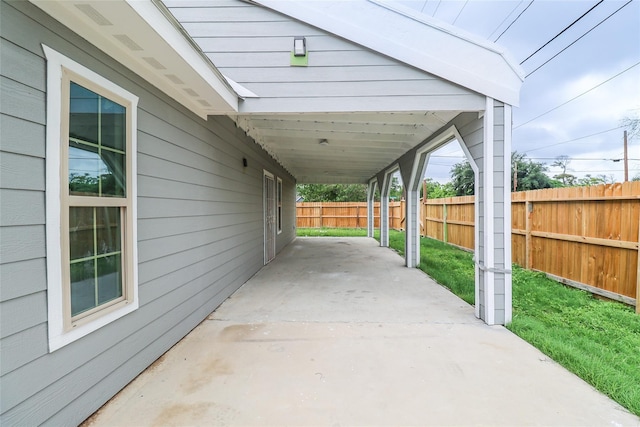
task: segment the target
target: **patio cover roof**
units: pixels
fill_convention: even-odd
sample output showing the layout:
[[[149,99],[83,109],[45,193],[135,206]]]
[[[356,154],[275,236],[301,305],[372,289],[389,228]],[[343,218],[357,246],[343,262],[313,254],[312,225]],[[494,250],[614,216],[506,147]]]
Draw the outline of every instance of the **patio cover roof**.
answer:
[[[224,1],[117,0],[111,1],[31,1],[201,117],[224,114],[229,116],[287,169],[301,183],[364,183],[412,148],[423,142],[462,111],[484,111],[486,96],[517,106],[519,90],[523,80],[522,71],[496,46],[386,0],[322,0],[307,2],[288,0]],[[354,83],[346,77],[342,87],[375,87],[361,96],[330,96],[339,86],[335,83],[296,85],[297,96],[273,96],[271,86],[253,83],[265,70],[259,67],[221,67],[217,47],[208,52],[198,28],[210,28],[218,18],[206,18],[197,23],[176,15],[180,8],[200,8],[199,13],[223,4],[265,10],[344,43],[357,46],[365,53],[402,67],[405,73],[417,73],[415,91],[421,96],[413,96],[411,79],[395,84]],[[429,94],[419,79],[446,83],[446,92]],[[244,60],[260,61],[264,52],[248,50],[242,53]],[[288,81],[281,81],[278,90],[286,92]],[[283,52],[288,60],[289,41]],[[320,97],[314,90],[329,94]],[[253,40],[257,42],[263,39],[257,34]],[[318,144],[325,138],[330,144]],[[232,22],[238,29],[242,22]]]

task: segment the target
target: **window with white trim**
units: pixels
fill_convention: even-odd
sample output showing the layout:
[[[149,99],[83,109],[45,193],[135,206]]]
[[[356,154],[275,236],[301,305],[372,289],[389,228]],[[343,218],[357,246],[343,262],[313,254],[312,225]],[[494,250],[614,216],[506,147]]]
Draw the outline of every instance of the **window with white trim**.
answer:
[[[277,189],[276,193],[277,199],[277,232],[279,235],[282,231],[282,180],[281,178],[277,178]]]
[[[48,82],[47,101],[47,255],[49,324],[49,351],[55,350],[129,313],[138,307],[137,285],[136,202],[136,127],[137,97],[94,72],[43,45],[47,61]]]

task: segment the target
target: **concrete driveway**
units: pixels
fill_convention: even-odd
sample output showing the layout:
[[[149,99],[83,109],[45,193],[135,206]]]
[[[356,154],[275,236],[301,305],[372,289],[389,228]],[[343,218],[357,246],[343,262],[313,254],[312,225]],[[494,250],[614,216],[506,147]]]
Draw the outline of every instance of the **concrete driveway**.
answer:
[[[449,425],[640,426],[640,420],[501,326],[490,327],[475,318],[469,306],[417,269],[406,269],[400,256],[369,238],[298,238],[202,323],[90,419],[90,426],[213,425],[259,426],[364,426]]]

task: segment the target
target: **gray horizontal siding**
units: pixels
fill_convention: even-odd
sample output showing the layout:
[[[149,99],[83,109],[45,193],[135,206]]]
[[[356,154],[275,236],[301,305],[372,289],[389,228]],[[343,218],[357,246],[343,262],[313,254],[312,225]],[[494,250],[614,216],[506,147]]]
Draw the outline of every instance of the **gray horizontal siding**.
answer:
[[[46,322],[47,311],[46,308],[47,301],[45,292],[40,292],[3,302],[0,314],[1,323],[0,330],[0,339],[25,330],[42,323]]]
[[[24,330],[20,333],[13,334],[0,340],[0,357],[2,361],[0,365],[0,375],[4,375],[40,357],[48,351],[47,338],[47,324],[43,322],[31,328]]]
[[[32,190],[36,190],[43,191],[45,186],[45,160],[41,158],[22,155],[4,152],[0,152],[0,179],[3,188],[9,189]]]
[[[263,252],[262,209],[262,169],[267,169],[284,178],[286,194],[295,194],[294,180],[228,118],[199,119],[27,2],[2,3],[2,44],[2,122],[0,241],[1,306],[0,355],[2,359],[0,397],[0,425],[74,425],[82,421],[189,331],[262,266]],[[46,320],[45,219],[45,64],[40,43],[47,44],[140,97],[138,116],[138,228],[140,309],[52,353],[48,353]],[[295,238],[290,231],[279,236],[279,248]],[[242,167],[242,158],[248,158],[249,167]],[[289,213],[289,229],[293,230],[293,217]],[[28,67],[28,72],[19,73],[21,67]]]
[[[19,225],[40,225],[45,224],[45,200],[44,192],[40,191],[30,191],[7,189],[0,189],[0,210],[2,213],[0,216],[0,227]]]
[[[168,2],[169,9],[223,74],[254,92],[260,98],[248,98],[242,103],[241,111],[245,113],[274,112],[357,111],[399,111],[416,110],[421,111],[442,109],[475,110],[483,107],[483,99],[470,91],[324,31],[257,5],[251,5],[238,0],[221,3],[214,1],[186,5],[180,2]],[[307,38],[308,67],[292,67],[289,60],[295,36],[303,36]],[[456,107],[451,107],[443,95],[458,95],[463,97],[455,100]],[[385,97],[384,102],[376,104],[377,97]]]
[[[45,126],[42,124],[31,122],[23,119],[2,114],[0,117],[0,150],[6,152],[44,158],[45,154]],[[25,141],[32,141],[26,145]]]
[[[0,98],[2,101],[0,104],[0,113],[5,114],[41,124],[45,124],[45,97],[44,92],[6,77],[0,77]]]
[[[6,301],[46,290],[46,270],[45,259],[41,257],[32,259],[4,264],[1,266],[2,278],[2,285],[0,288],[0,301]]]

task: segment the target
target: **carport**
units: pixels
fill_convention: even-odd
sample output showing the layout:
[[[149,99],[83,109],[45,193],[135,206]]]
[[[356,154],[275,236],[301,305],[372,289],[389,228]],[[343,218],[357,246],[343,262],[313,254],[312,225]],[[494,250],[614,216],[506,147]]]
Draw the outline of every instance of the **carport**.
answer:
[[[417,209],[419,187],[431,152],[454,140],[462,147],[476,174],[476,316],[490,324],[505,324],[511,320],[510,180],[511,108],[517,104],[523,74],[503,50],[494,45],[392,2],[381,0],[295,2],[274,0],[260,0],[243,2],[198,2],[164,1],[171,15],[243,99],[232,119],[243,130],[277,159],[300,183],[369,183],[369,236],[373,235],[372,204],[376,186],[381,192],[381,246],[388,246],[388,198],[392,173],[399,170],[406,190],[406,267],[416,267],[420,259],[419,231]]]
[[[119,393],[89,420],[87,426],[216,425],[300,425],[496,425],[594,426],[611,425],[637,425],[637,418],[501,326],[489,326],[475,317],[471,307],[417,269],[406,268],[401,257],[368,238],[298,238],[186,337]]]
[[[153,0],[149,2],[126,1],[109,3],[111,13],[119,9],[120,21],[106,23],[85,6],[69,2],[36,2],[43,8],[200,117],[229,116],[236,124],[238,132],[249,136],[300,183],[360,183],[369,185],[369,218],[376,187],[381,191],[381,246],[388,246],[388,197],[392,173],[399,171],[406,191],[406,267],[416,267],[420,259],[419,231],[417,213],[419,187],[432,151],[454,140],[461,146],[475,172],[476,202],[476,316],[489,324],[505,324],[511,320],[510,160],[512,123],[511,108],[518,104],[523,72],[500,47],[389,0],[319,1],[243,0],[205,1]],[[271,172],[264,170],[265,264],[283,247],[276,248],[275,208],[276,180]],[[130,41],[136,39],[149,41],[148,53]],[[120,44],[106,41],[103,32],[109,30]],[[373,233],[370,219],[369,236]]]

